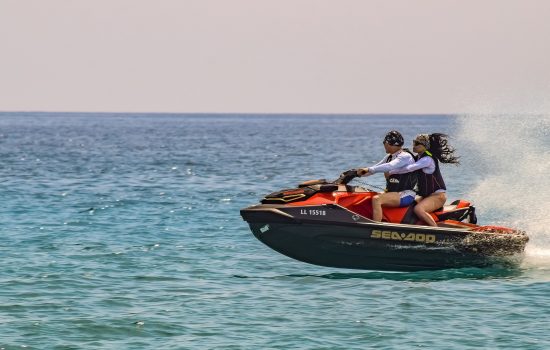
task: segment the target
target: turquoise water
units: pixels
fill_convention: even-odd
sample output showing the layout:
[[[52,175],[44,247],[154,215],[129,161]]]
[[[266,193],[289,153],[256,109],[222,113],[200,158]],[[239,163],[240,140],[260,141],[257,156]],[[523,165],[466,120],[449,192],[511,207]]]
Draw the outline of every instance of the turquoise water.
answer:
[[[550,117],[430,116],[265,116],[0,113],[1,195],[3,202],[0,213],[3,240],[0,244],[0,349],[315,349],[550,349],[550,241],[549,204],[526,209],[524,203],[550,197],[548,180],[540,175],[550,171]],[[313,178],[335,178],[344,170],[378,161],[383,155],[381,139],[389,129],[401,129],[408,143],[417,132],[449,132],[462,157],[462,165],[443,167],[451,198],[469,198],[477,204],[481,223],[511,225],[526,229],[531,237],[523,265],[515,270],[501,267],[408,273],[395,273],[324,268],[294,261],[273,251],[256,240],[238,214],[240,208],[256,203],[264,194]],[[371,177],[369,183],[383,185],[382,178]]]

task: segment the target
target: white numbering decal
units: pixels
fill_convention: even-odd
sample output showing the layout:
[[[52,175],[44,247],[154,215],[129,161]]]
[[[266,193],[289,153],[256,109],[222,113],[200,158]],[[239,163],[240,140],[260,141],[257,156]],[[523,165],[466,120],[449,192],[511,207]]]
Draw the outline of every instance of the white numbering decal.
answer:
[[[313,209],[301,209],[300,212],[301,215],[321,216],[326,216],[326,212],[325,210]]]

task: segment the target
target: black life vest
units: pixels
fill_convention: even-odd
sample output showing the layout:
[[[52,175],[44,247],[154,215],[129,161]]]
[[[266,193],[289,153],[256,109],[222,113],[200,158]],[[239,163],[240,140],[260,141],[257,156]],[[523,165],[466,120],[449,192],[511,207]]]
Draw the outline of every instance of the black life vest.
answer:
[[[446,186],[440,171],[439,164],[438,160],[431,155],[427,150],[418,158],[420,159],[427,156],[432,157],[435,164],[435,171],[431,174],[427,174],[421,169],[417,170],[418,182],[418,195],[425,197],[429,196],[436,191],[441,189],[446,190]]]
[[[399,192],[407,190],[414,190],[417,183],[417,176],[416,172],[408,172],[410,173],[399,174],[395,174],[391,175],[386,178],[386,192]],[[414,155],[407,149],[405,147],[402,151],[409,153],[415,160]],[[392,158],[391,154],[386,160],[386,163],[390,162]]]

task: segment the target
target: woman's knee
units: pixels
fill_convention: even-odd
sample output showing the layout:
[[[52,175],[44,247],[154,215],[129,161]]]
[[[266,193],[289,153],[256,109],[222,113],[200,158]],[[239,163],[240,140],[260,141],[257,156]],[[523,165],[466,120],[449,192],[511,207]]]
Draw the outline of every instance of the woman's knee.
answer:
[[[444,193],[438,193],[434,198],[434,200],[432,206],[434,206],[434,210],[443,207],[447,199],[446,194]]]
[[[445,193],[444,192],[441,196],[441,207],[443,207],[447,200],[447,197]]]

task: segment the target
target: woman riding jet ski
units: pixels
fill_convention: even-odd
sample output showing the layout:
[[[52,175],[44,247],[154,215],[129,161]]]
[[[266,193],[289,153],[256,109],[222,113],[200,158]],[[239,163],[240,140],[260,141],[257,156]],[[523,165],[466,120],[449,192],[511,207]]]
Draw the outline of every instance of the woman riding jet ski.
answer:
[[[425,221],[419,220],[414,210],[416,202],[404,207],[383,207],[382,221],[373,221],[373,199],[379,193],[359,186],[350,186],[349,182],[360,175],[357,168],[343,173],[336,181],[328,182],[324,179],[305,182],[292,189],[287,189],[272,193],[264,197],[259,204],[241,210],[241,215],[248,223],[253,234],[263,243],[282,254],[301,261],[322,266],[358,269],[392,270],[403,271],[468,267],[485,267],[496,263],[517,264],[529,239],[524,232],[505,227],[477,225],[475,209],[468,201],[458,200],[429,214],[438,227],[427,226]]]

